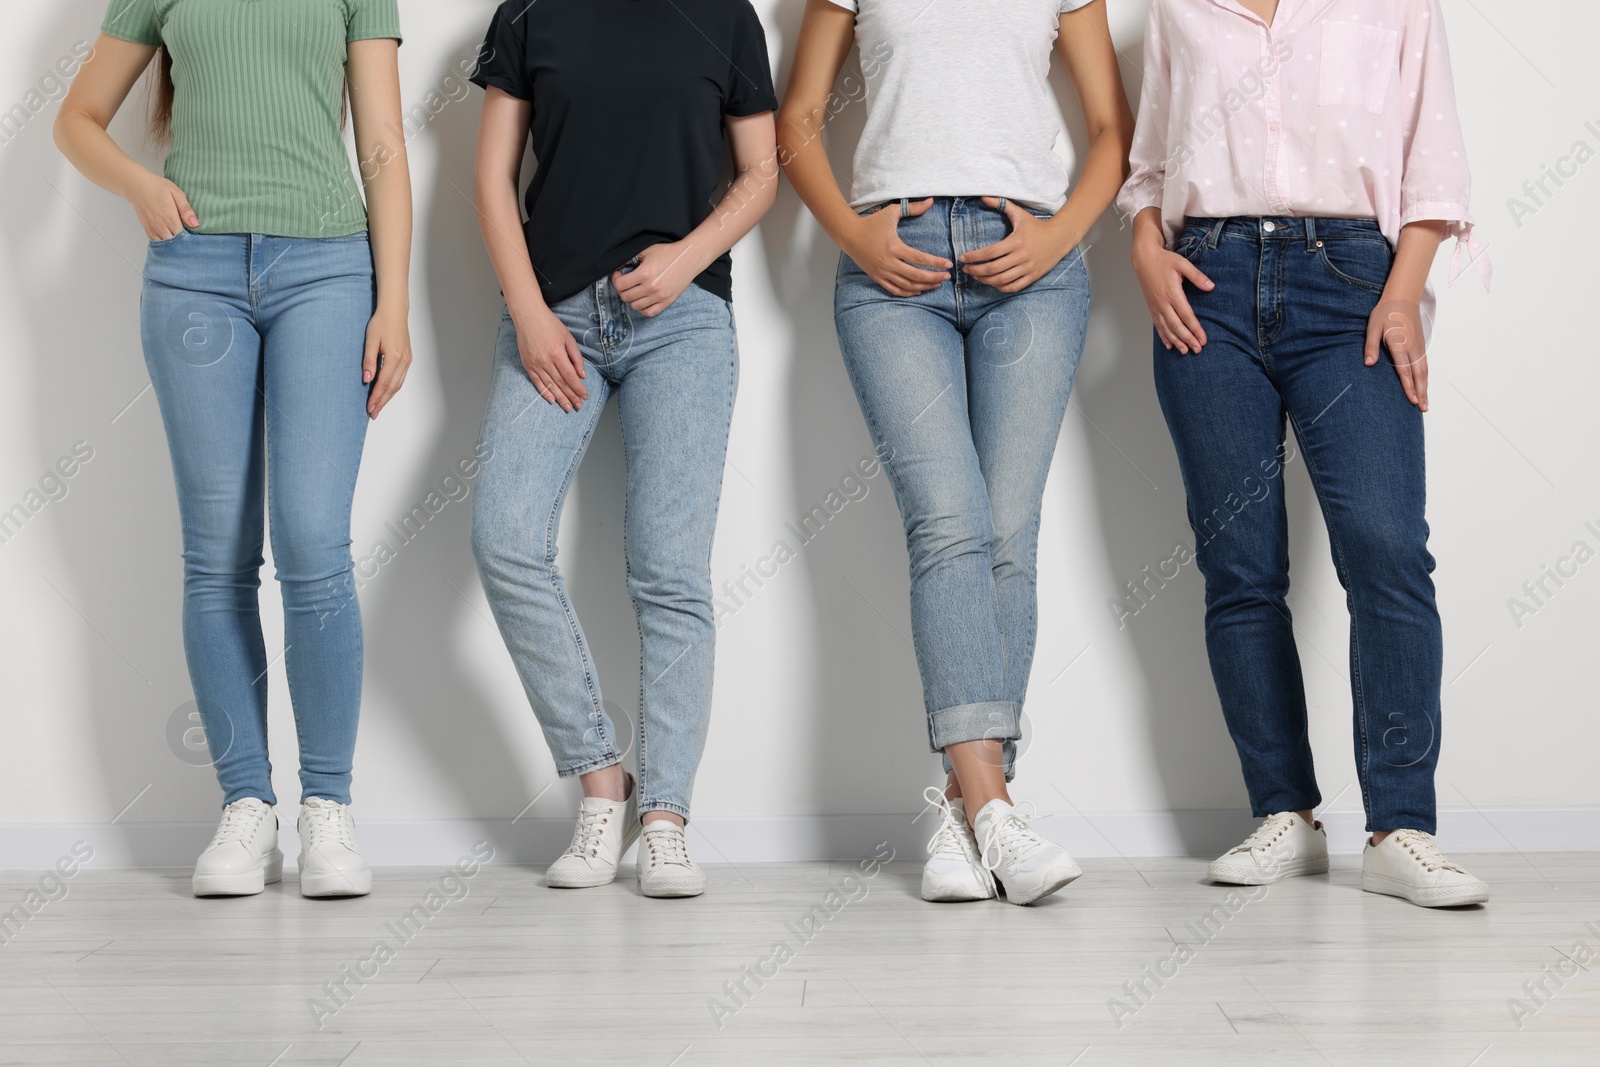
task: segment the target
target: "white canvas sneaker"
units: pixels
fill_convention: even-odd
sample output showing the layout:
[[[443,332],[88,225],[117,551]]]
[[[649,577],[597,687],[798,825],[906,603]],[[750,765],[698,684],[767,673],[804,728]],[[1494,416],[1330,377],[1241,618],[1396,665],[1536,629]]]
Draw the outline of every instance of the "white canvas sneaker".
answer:
[[[1372,845],[1369,837],[1363,852],[1361,886],[1364,891],[1400,897],[1421,907],[1448,907],[1485,903],[1489,898],[1489,887],[1443,855],[1428,834],[1417,830],[1403,829],[1392,832],[1379,845]]]
[[[298,864],[301,896],[316,898],[362,896],[371,892],[372,875],[365,856],[355,838],[353,817],[348,806],[325,798],[311,797],[304,802],[297,824],[301,847]]]
[[[689,857],[684,829],[669,820],[656,820],[643,828],[636,870],[639,889],[646,897],[693,897],[703,893],[706,883],[705,873]]]
[[[1029,904],[1053,893],[1080,876],[1082,871],[1065,849],[1043,838],[1027,825],[1027,818],[1003,800],[995,799],[986,804],[978,813],[973,823],[983,865],[992,872],[1009,902],[1020,905]]]
[[[1270,815],[1240,844],[1211,863],[1208,870],[1209,880],[1219,883],[1241,885],[1269,885],[1291,876],[1325,873],[1329,867],[1326,833],[1321,823],[1308,824],[1294,812],[1278,812]]]
[[[636,800],[637,789],[633,788],[627,801],[620,801],[588,796],[582,799],[572,841],[567,849],[546,871],[547,886],[560,888],[588,888],[610,884],[615,878],[619,861],[640,832]]]
[[[975,836],[967,822],[964,802],[960,797],[949,801],[939,787],[931,786],[924,793],[925,800],[940,810],[940,822],[927,847],[928,856],[922,876],[921,898],[931,902],[949,902],[986,900],[996,897],[994,878],[982,861]]]
[[[278,846],[278,824],[274,808],[258,798],[245,798],[226,806],[213,839],[197,861],[192,877],[192,890],[195,896],[235,896],[260,894],[266,884],[281,881],[284,856]]]

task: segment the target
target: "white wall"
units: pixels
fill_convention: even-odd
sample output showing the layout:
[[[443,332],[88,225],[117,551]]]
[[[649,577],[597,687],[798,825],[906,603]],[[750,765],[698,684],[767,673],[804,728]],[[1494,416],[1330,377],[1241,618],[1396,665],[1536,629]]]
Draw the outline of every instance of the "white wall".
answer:
[[[1492,298],[1470,277],[1442,293],[1429,417],[1430,511],[1446,635],[1446,727],[1439,781],[1447,838],[1462,847],[1553,847],[1552,825],[1597,835],[1600,560],[1589,562],[1519,627],[1506,602],[1580,540],[1600,551],[1591,244],[1600,223],[1600,163],[1586,162],[1538,213],[1515,221],[1506,202],[1581,141],[1600,151],[1600,81],[1590,51],[1600,18],[1590,5],[1445,0],[1476,181],[1476,212],[1497,268]],[[0,152],[0,509],[19,501],[81,440],[94,458],[0,550],[0,867],[48,862],[83,835],[111,862],[181,862],[204,837],[219,798],[210,769],[178,757],[171,724],[192,697],[181,651],[179,530],[165,444],[138,344],[138,282],[145,242],[128,207],[80,178],[51,147],[49,102]],[[1077,849],[1092,853],[1210,849],[1239,827],[1246,796],[1208,675],[1201,632],[1201,582],[1191,566],[1123,629],[1107,606],[1122,585],[1188,538],[1179,473],[1151,386],[1149,328],[1127,265],[1127,235],[1110,216],[1091,235],[1095,306],[1087,351],[1048,487],[1042,536],[1040,630],[1019,786]],[[882,475],[721,628],[713,730],[694,801],[708,859],[852,852],[885,834],[915,847],[920,788],[936,779],[910,646],[904,549],[891,493]],[[363,588],[369,660],[355,794],[375,855],[387,862],[453,860],[459,840],[488,826],[516,855],[549,856],[576,801],[573,783],[559,782],[476,583],[463,504],[453,504]],[[830,309],[836,251],[786,187],[773,213],[734,253],[743,371],[714,568],[719,586],[764,555],[871,448],[837,353]],[[485,396],[499,300],[468,201],[479,93],[433,116],[412,142],[418,225],[412,324],[418,359],[404,395],[372,429],[357,500],[355,543],[363,554],[472,447]],[[631,717],[637,693],[635,637],[620,566],[620,443],[609,414],[581,471],[562,532],[565,567],[599,662],[607,698]],[[1298,468],[1290,478],[1296,611],[1323,789],[1335,812],[1355,812],[1344,610],[1314,500]],[[0,40],[0,107],[16,102],[100,23],[101,0],[8,7]],[[403,1],[405,95],[417,103],[471,56],[494,8],[493,0]],[[271,674],[274,780],[289,812],[297,793],[292,725],[280,661]],[[1144,2],[1112,0],[1113,27],[1131,94],[1138,89]],[[782,87],[804,0],[759,0]],[[831,137],[842,166],[861,122],[854,105]],[[282,648],[275,590],[266,584],[269,650]],[[134,107],[114,127],[125,145],[142,143]]]

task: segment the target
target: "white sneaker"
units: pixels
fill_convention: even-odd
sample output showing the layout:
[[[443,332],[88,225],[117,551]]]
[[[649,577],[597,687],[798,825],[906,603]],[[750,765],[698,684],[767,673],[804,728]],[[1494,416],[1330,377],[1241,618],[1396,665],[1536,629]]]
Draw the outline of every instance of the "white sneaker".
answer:
[[[1065,849],[1043,838],[1027,825],[1026,817],[1005,801],[996,799],[986,804],[977,814],[974,825],[983,865],[993,873],[1008,901],[1020,905],[1026,905],[1053,893],[1080,876],[1082,871]]]
[[[348,806],[325,798],[313,797],[304,801],[297,825],[301,846],[299,861],[299,881],[302,896],[314,898],[360,896],[371,892],[372,876],[366,859],[355,838],[353,817]]]
[[[705,874],[693,861],[688,852],[684,829],[669,820],[656,820],[643,829],[637,861],[637,876],[640,892],[646,897],[693,897],[703,893],[706,882]]]
[[[1417,830],[1403,829],[1392,832],[1379,845],[1373,845],[1369,837],[1363,853],[1361,886],[1364,891],[1400,897],[1421,907],[1448,907],[1485,903],[1489,898],[1489,888],[1486,883],[1472,876],[1442,854],[1428,834]]]
[[[563,888],[582,888],[608,885],[614,880],[621,857],[638,836],[640,830],[636,801],[636,789],[630,788],[629,800],[619,801],[596,797],[583,797],[572,841],[568,848],[547,870],[547,886]]]
[[[260,894],[266,884],[281,881],[284,856],[278,847],[278,822],[272,806],[257,798],[240,799],[225,807],[213,839],[197,861],[193,874],[192,887],[195,896],[231,896]]]
[[[967,822],[963,799],[947,800],[942,789],[931,785],[924,793],[925,801],[941,810],[940,823],[927,846],[928,856],[922,876],[921,898],[931,902],[947,902],[986,900],[996,897],[994,878],[982,861],[974,834]]]
[[[1329,868],[1326,833],[1321,823],[1308,824],[1294,812],[1278,812],[1270,815],[1240,844],[1211,863],[1208,870],[1209,880],[1219,883],[1241,885],[1269,885],[1291,876],[1325,873]]]

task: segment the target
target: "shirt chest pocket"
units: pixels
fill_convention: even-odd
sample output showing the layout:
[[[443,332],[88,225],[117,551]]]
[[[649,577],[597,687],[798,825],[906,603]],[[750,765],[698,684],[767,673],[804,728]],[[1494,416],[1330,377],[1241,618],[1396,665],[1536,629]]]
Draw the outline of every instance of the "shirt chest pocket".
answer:
[[[1319,103],[1324,106],[1360,106],[1372,114],[1382,114],[1390,82],[1398,65],[1399,32],[1351,22],[1327,22],[1324,26],[1320,74]]]

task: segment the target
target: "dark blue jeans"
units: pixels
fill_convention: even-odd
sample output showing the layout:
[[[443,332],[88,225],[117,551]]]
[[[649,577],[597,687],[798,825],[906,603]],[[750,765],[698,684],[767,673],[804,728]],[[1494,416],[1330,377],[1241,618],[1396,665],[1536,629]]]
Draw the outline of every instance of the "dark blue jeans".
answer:
[[[1392,250],[1373,221],[1298,218],[1190,219],[1175,248],[1216,283],[1213,292],[1185,289],[1208,340],[1200,354],[1181,355],[1155,342],[1155,383],[1184,477],[1198,564],[1206,583],[1206,645],[1223,712],[1238,751],[1254,815],[1315,807],[1321,800],[1315,779],[1301,670],[1289,608],[1288,524],[1282,489],[1284,468],[1303,459],[1323,512],[1351,617],[1350,672],[1354,704],[1355,761],[1370,830],[1435,829],[1434,770],[1439,749],[1442,637],[1426,541],[1423,417],[1406,399],[1388,355],[1373,368],[1363,365],[1364,333],[1392,265]],[[1292,423],[1300,452],[1285,447],[1285,422]]]

